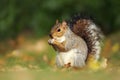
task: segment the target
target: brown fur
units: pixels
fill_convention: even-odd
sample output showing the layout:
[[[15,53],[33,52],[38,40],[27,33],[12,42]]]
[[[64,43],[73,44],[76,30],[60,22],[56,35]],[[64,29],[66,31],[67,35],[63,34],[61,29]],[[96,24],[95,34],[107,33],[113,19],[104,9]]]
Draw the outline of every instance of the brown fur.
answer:
[[[67,42],[60,43],[56,41],[55,40],[52,46],[56,49],[55,50],[59,51],[64,52],[66,51],[65,47],[65,43]]]
[[[59,23],[57,19],[55,26],[54,24],[54,26],[51,30],[50,34],[51,38],[58,38],[63,36],[67,29],[67,27],[65,26],[67,26],[66,22],[63,21],[62,23]],[[66,51],[65,46],[66,41],[65,41],[61,43],[60,43],[56,40],[55,40],[52,45],[55,49],[55,50],[62,51],[62,52]],[[60,31],[58,33],[58,29],[60,29]]]
[[[64,34],[66,30],[66,27],[67,23],[66,25],[64,21],[62,24],[57,22],[56,23],[53,28],[52,28],[50,33],[51,37],[55,38],[53,37],[60,37],[64,35],[62,34]],[[59,28],[60,30],[58,33]]]
[[[87,35],[91,33],[87,32],[86,28],[91,24],[91,21],[90,20],[82,19],[83,20],[78,20],[73,26],[72,31],[76,34],[80,36],[84,39],[87,40],[85,41],[89,41],[89,42],[87,42],[88,48],[89,48],[88,52],[90,53],[92,50],[91,51],[92,48],[91,47],[93,46],[91,40],[90,42],[89,40],[89,37]]]

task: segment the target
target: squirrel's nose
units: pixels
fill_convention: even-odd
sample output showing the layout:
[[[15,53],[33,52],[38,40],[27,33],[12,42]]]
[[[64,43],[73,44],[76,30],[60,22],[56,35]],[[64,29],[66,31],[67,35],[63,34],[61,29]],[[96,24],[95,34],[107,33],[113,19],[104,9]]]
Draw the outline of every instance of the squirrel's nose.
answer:
[[[49,34],[50,37],[53,38],[52,34]]]

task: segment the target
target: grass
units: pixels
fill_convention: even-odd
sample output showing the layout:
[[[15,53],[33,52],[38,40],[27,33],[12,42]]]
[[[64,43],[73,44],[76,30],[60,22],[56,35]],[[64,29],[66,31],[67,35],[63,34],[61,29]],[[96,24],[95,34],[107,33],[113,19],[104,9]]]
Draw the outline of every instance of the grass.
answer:
[[[30,70],[26,70],[28,71],[23,71],[17,72],[13,71],[15,72],[5,72],[0,74],[1,79],[18,80],[119,80],[119,75],[118,73],[114,73],[114,74],[102,71],[93,72],[87,71],[58,71],[44,70],[36,71]]]
[[[120,70],[120,62],[119,64],[120,56],[120,41],[119,43],[120,38],[116,36],[116,37],[113,35],[106,39],[104,47],[101,56],[107,58],[108,60],[108,64],[107,68],[99,70],[94,70],[96,71],[87,68],[79,70],[65,69],[60,69],[56,68],[55,63],[55,52],[52,47],[48,45],[47,40],[48,38],[45,37],[45,38],[36,39],[31,41],[30,39],[26,39],[25,37],[21,37],[23,38],[18,41],[19,45],[17,45],[17,48],[13,48],[11,47],[9,51],[9,49],[5,49],[8,51],[3,52],[7,54],[2,54],[1,52],[0,59],[0,80],[39,80],[56,80],[54,79],[61,80],[119,80]],[[8,43],[8,45],[5,41],[6,46],[9,45],[9,46],[14,44]],[[1,48],[3,46],[1,45],[0,45]],[[3,41],[2,44],[4,44]],[[114,40],[113,38],[114,36]]]

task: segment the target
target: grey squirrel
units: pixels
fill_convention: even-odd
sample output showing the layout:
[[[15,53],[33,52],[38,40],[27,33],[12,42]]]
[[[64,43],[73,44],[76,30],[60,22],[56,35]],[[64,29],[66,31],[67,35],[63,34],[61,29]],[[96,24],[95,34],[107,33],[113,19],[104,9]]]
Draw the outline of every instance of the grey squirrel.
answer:
[[[52,27],[49,37],[50,35],[50,39],[48,41],[49,44],[53,46],[53,47],[56,51],[57,54],[56,59],[56,63],[58,67],[75,67],[80,68],[84,67],[87,63],[87,62],[91,56],[95,59],[93,60],[98,60],[99,58],[100,53],[101,49],[101,41],[103,37],[103,36],[100,29],[97,26],[90,18],[85,17],[81,17],[81,15],[77,15],[72,18],[71,21],[64,21],[61,23],[57,22],[59,21],[57,20],[55,25]]]

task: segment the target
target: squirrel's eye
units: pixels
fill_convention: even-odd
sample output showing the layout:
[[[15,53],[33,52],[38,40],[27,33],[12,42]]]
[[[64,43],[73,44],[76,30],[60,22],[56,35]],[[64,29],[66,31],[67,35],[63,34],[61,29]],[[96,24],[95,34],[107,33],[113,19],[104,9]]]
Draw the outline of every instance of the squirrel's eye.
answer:
[[[59,32],[62,30],[60,29],[56,30]]]

